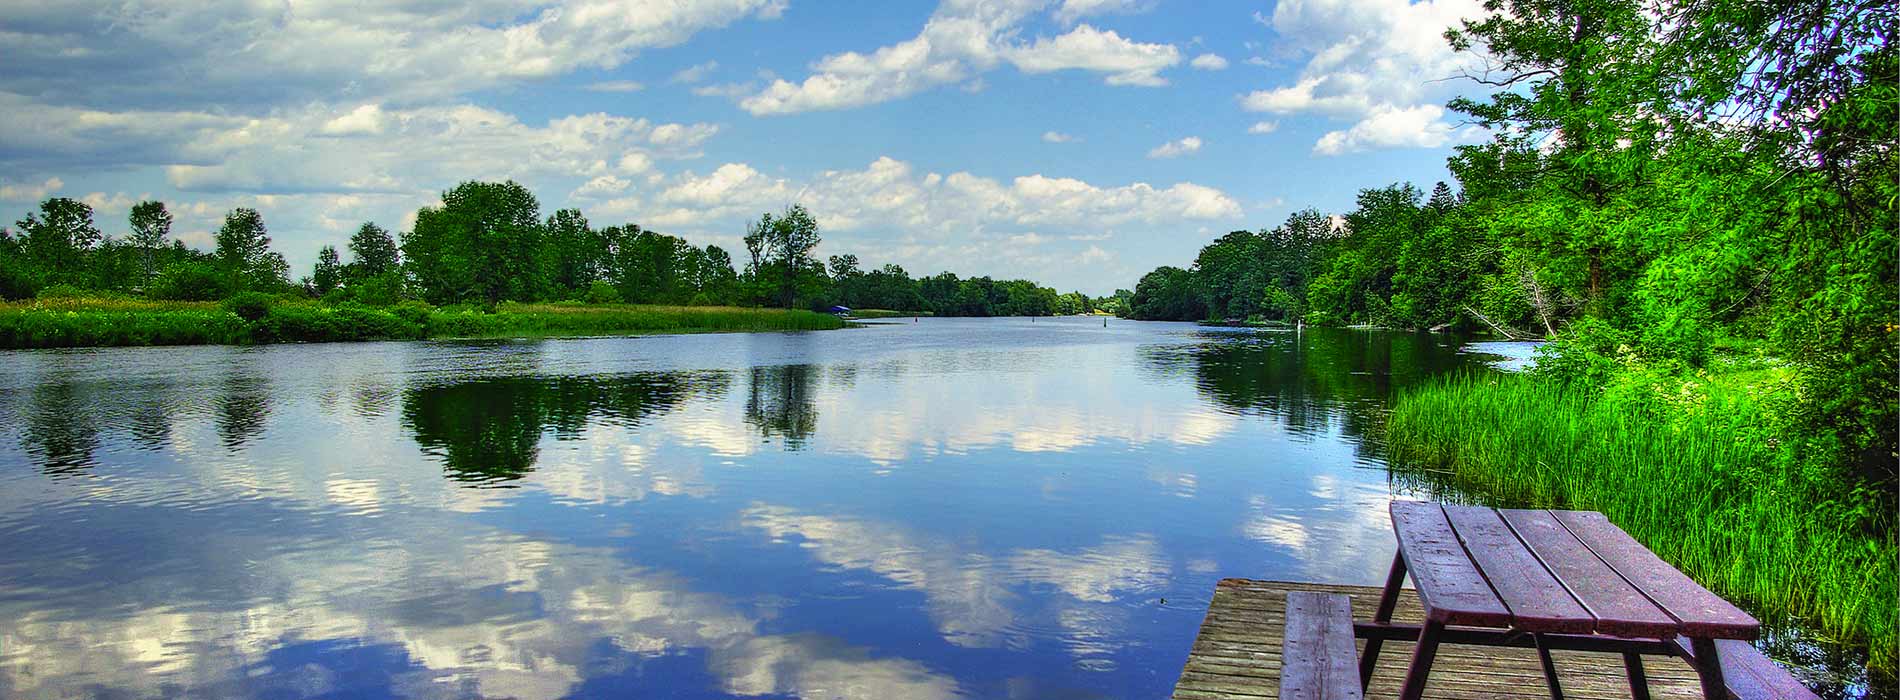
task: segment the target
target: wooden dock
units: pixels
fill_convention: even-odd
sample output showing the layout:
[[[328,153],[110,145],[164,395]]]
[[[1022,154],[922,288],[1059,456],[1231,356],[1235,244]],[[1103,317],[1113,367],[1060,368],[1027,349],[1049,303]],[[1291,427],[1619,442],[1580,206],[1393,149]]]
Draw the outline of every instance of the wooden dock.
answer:
[[[1172,696],[1177,700],[1255,700],[1278,697],[1285,595],[1290,590],[1321,591],[1351,595],[1355,619],[1370,619],[1381,590],[1371,587],[1226,579],[1219,582],[1206,617]],[[1452,699],[1483,698],[1515,698],[1541,700],[1550,697],[1534,649],[1446,645],[1440,647],[1425,697]],[[1625,699],[1631,697],[1620,655],[1559,651],[1552,653],[1566,697],[1580,700]],[[1679,658],[1645,657],[1645,667],[1653,699],[1699,700],[1702,696],[1693,669]],[[1395,698],[1411,654],[1411,643],[1386,642],[1366,698]],[[1408,588],[1400,597],[1394,621],[1419,623],[1422,613],[1417,598]]]

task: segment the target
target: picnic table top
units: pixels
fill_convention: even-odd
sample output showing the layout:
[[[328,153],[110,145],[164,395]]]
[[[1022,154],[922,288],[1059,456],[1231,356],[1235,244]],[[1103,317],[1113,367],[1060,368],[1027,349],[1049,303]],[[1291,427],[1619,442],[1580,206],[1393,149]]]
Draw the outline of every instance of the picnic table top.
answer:
[[[1599,513],[1587,511],[1497,509],[1395,500],[1389,507],[1400,550],[1430,620],[1449,625],[1502,628],[1541,633],[1598,634],[1647,639],[1674,639],[1677,635],[1715,639],[1752,639],[1759,635],[1760,622],[1669,565]]]

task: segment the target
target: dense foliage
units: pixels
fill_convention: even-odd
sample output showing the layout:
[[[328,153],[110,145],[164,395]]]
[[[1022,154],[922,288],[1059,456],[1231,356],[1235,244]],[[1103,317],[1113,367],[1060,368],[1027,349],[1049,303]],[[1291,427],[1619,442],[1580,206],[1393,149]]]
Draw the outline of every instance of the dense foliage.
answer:
[[[1459,147],[1448,163],[1459,188],[1440,183],[1429,195],[1406,183],[1363,190],[1352,211],[1336,218],[1300,211],[1276,228],[1231,233],[1206,246],[1190,269],[1163,267],[1142,278],[1125,313],[1143,319],[1238,319],[1413,328],[1454,327],[1560,339],[1547,369],[1598,387],[1636,364],[1682,373],[1707,369],[1727,348],[1761,348],[1796,372],[1793,438],[1806,444],[1803,459],[1851,463],[1856,482],[1885,493],[1895,484],[1897,402],[1895,213],[1900,155],[1895,136],[1900,53],[1889,43],[1897,17],[1892,4],[1854,0],[1813,3],[1712,0],[1549,2],[1542,0],[1490,0],[1487,16],[1446,33],[1453,46],[1481,57],[1486,71],[1469,77],[1494,93],[1456,98],[1449,105],[1492,133],[1488,142]]]
[[[1453,46],[1479,56],[1486,71],[1469,77],[1493,93],[1456,98],[1449,106],[1491,132],[1490,141],[1460,147],[1448,163],[1459,188],[1440,183],[1429,196],[1407,183],[1361,191],[1352,212],[1334,218],[1301,211],[1274,229],[1234,232],[1207,245],[1190,269],[1162,267],[1142,278],[1125,312],[1138,319],[1220,319],[1487,330],[1510,337],[1551,337],[1534,386],[1448,386],[1398,398],[1391,427],[1396,460],[1448,467],[1453,479],[1514,503],[1602,508],[1715,585],[1776,610],[1811,615],[1831,632],[1874,642],[1876,665],[1893,668],[1893,513],[1900,399],[1895,260],[1900,53],[1889,43],[1897,23],[1893,4],[1867,1],[1623,0],[1488,0],[1488,15],[1446,33]],[[1717,534],[1713,539],[1683,532],[1686,520]]]
[[[1064,294],[1026,280],[962,279],[948,272],[919,280],[895,264],[868,271],[860,269],[855,254],[833,255],[827,265],[812,253],[821,241],[817,219],[800,205],[763,217],[746,231],[748,260],[737,270],[731,255],[719,246],[695,247],[683,239],[627,224],[595,228],[580,210],[563,209],[541,219],[539,201],[519,183],[466,182],[444,193],[440,204],[419,210],[413,230],[394,235],[374,223],[365,223],[348,239],[349,262],[334,245],[321,246],[310,275],[293,284],[283,257],[274,251],[261,213],[245,207],[231,211],[216,234],[216,250],[207,254],[167,239],[172,219],[162,202],[143,201],[131,208],[128,237],[102,236],[88,204],[54,197],[17,224],[20,235],[0,228],[0,299],[26,299],[54,286],[172,301],[215,301],[246,293],[314,297],[329,305],[358,304],[379,309],[414,299],[436,305],[472,305],[490,312],[502,303],[572,302],[688,306],[771,306],[824,311],[832,307],[959,316],[1079,314],[1120,307],[1119,299],[1096,300],[1077,292]]]

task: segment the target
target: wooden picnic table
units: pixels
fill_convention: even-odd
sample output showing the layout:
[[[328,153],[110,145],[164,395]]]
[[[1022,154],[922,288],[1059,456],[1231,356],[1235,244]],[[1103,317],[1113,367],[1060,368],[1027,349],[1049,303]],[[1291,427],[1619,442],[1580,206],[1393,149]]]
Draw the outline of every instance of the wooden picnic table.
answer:
[[[1721,648],[1729,645],[1731,658],[1744,656],[1731,645],[1759,636],[1759,621],[1698,584],[1661,559],[1599,513],[1586,511],[1514,510],[1394,501],[1389,508],[1399,547],[1373,620],[1353,624],[1355,635],[1367,640],[1360,662],[1361,687],[1369,680],[1384,640],[1416,641],[1400,696],[1404,700],[1417,700],[1423,692],[1440,643],[1537,648],[1552,698],[1563,697],[1549,651],[1556,649],[1621,653],[1633,698],[1649,698],[1643,667],[1643,655],[1679,656],[1694,665],[1707,700],[1727,700],[1730,686],[1755,682],[1755,678],[1724,678],[1724,668],[1740,669],[1738,659],[1723,659]],[[1422,625],[1398,624],[1391,621],[1399,591],[1409,572],[1426,615]]]

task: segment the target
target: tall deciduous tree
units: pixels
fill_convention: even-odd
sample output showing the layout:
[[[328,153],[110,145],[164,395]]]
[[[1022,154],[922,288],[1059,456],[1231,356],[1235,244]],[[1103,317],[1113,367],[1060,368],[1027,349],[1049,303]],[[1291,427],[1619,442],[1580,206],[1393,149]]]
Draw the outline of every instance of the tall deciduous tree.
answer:
[[[271,240],[262,217],[256,209],[238,208],[231,211],[216,234],[214,257],[230,292],[264,290],[283,286],[288,273],[288,267],[281,255],[269,250]]]
[[[553,292],[559,295],[578,296],[587,286],[600,277],[607,253],[602,244],[604,238],[595,235],[586,219],[578,209],[557,210],[546,222],[546,248]]]
[[[402,250],[425,299],[438,304],[478,301],[491,304],[506,300],[536,301],[547,282],[542,263],[544,227],[540,219],[538,202],[526,188],[514,182],[492,183],[470,181],[444,193],[441,206],[421,209],[414,229],[404,237]]]
[[[823,264],[812,257],[811,252],[821,241],[817,222],[803,206],[794,204],[777,217],[765,213],[757,223],[749,225],[745,239],[753,260],[751,272],[760,279],[771,279],[775,302],[786,308],[792,308],[802,287],[810,288],[813,278],[823,276]]]
[[[138,248],[143,272],[143,281],[148,283],[156,271],[156,261],[158,253],[164,246],[174,220],[163,202],[147,200],[134,204],[129,213],[130,243]]]
[[[30,213],[16,223],[22,238],[22,248],[26,258],[37,268],[44,280],[49,283],[83,283],[86,257],[102,240],[102,234],[93,222],[91,207],[77,200],[60,197],[44,200],[37,215]]]
[[[326,245],[321,247],[311,278],[311,284],[313,289],[319,296],[327,294],[339,287],[343,280],[343,269],[337,250],[334,246]]]
[[[366,222],[353,234],[348,244],[352,259],[345,271],[348,279],[352,282],[397,271],[400,263],[400,256],[396,242],[389,232],[373,222]]]

